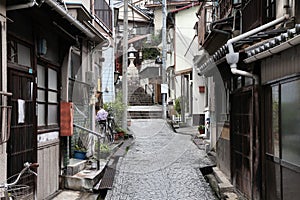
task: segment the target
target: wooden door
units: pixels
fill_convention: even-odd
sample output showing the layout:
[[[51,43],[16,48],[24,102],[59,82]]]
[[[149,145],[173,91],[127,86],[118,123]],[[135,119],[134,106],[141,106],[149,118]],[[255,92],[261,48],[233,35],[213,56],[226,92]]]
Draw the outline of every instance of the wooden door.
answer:
[[[12,97],[9,98],[9,103],[12,107],[10,138],[8,142],[7,152],[8,154],[8,176],[12,176],[22,170],[24,162],[36,162],[37,158],[36,124],[35,106],[34,87],[34,79],[33,75],[26,72],[19,71],[15,69],[8,69],[8,91],[12,93]],[[21,178],[21,183],[34,187],[34,179],[33,175],[28,175]]]
[[[261,184],[260,151],[259,131],[258,95],[259,93],[257,88],[250,87],[231,95],[231,117],[230,121],[231,129],[230,137],[231,145],[231,178],[234,185],[249,199],[260,199]]]

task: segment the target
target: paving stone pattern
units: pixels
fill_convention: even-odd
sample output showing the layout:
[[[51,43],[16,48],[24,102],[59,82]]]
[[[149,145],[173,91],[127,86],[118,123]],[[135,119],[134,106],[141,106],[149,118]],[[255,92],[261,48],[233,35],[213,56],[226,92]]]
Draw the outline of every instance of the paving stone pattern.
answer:
[[[117,171],[112,190],[109,191],[105,199],[108,200],[211,200],[216,199],[210,187],[199,170],[199,166],[211,165],[210,161],[206,154],[203,150],[199,150],[191,140],[191,136],[187,135],[177,134],[172,131],[164,120],[152,120],[144,121],[135,121],[132,123],[131,130],[135,137],[135,141],[125,156],[119,160],[117,167]]]

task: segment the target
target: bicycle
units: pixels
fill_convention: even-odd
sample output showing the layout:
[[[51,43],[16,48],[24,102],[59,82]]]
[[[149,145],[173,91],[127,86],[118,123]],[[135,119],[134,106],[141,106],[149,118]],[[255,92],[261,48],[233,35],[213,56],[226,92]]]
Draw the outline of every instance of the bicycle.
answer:
[[[17,185],[22,175],[27,172],[35,175],[36,177],[37,175],[38,174],[30,169],[36,168],[40,165],[37,163],[32,163],[26,162],[25,164],[24,162],[24,167],[19,173],[12,176],[7,179],[5,183],[0,184],[0,198],[3,199],[3,198],[6,200],[17,200],[21,199],[24,200],[28,199],[32,199],[32,195],[31,188],[27,185]],[[8,182],[12,179],[13,179],[13,178],[17,176],[17,178],[12,182]]]
[[[99,132],[104,136],[103,139],[103,143],[105,143],[107,138],[107,140],[108,142],[113,143],[114,141],[114,134],[116,126],[115,123],[113,114],[111,109],[109,109],[108,112],[107,118],[106,120],[102,120],[98,121],[99,128]]]
[[[108,120],[99,120],[101,121],[96,121],[98,122],[99,130],[100,134],[104,137],[102,137],[103,141],[103,143],[112,142],[112,135],[111,130],[108,126]]]

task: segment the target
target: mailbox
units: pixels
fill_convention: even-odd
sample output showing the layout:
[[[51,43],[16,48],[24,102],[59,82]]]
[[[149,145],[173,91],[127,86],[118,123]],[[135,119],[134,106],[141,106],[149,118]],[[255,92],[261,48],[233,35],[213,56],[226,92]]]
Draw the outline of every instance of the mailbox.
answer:
[[[60,136],[72,136],[73,134],[73,103],[71,102],[61,102],[60,105]]]

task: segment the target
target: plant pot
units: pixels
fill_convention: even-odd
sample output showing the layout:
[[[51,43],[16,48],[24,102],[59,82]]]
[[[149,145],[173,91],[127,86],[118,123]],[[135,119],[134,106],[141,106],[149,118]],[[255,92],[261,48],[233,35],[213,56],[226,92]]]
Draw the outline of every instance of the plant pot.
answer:
[[[86,152],[75,150],[74,151],[74,158],[82,160],[86,159]]]
[[[115,134],[114,135],[114,140],[118,140],[119,138],[119,134],[117,133]]]
[[[205,130],[199,130],[199,134],[205,134]]]
[[[124,138],[124,132],[118,132],[119,137]]]

